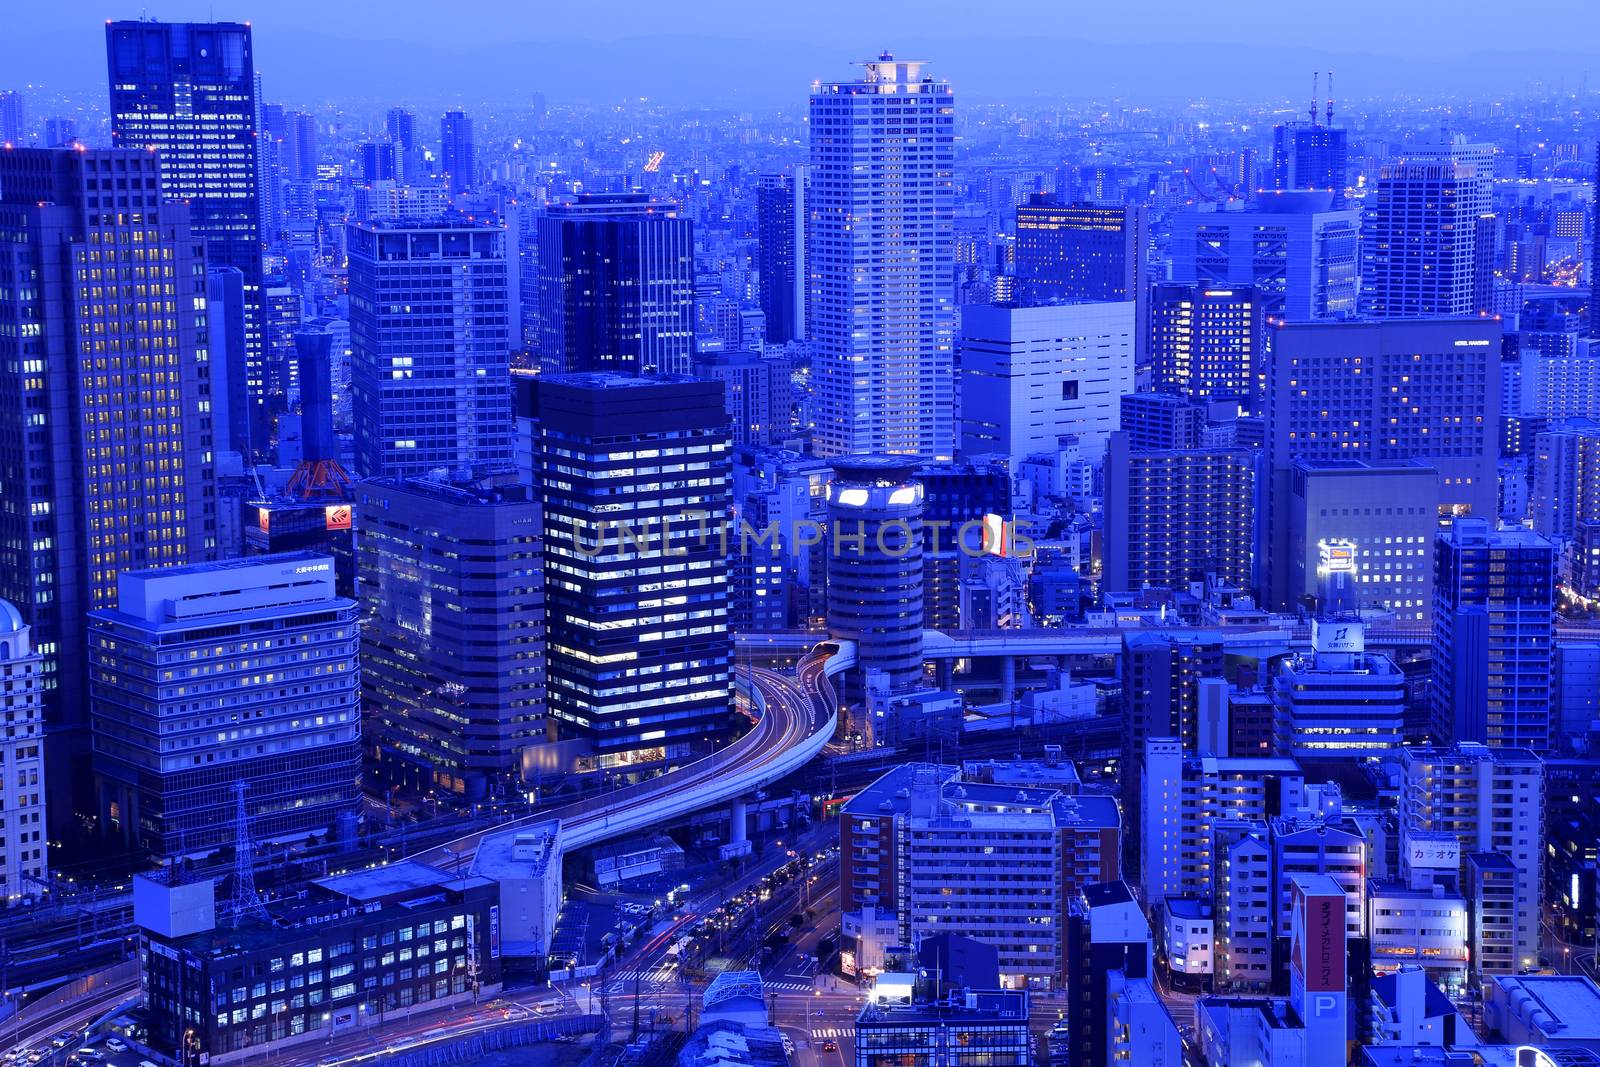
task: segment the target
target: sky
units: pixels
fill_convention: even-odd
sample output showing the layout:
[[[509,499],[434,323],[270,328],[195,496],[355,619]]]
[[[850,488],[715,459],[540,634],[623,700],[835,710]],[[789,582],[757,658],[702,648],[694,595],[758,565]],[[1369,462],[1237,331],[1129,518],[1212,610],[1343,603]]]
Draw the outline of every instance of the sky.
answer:
[[[534,86],[552,97],[593,98],[653,85],[668,96],[776,94],[795,77],[843,77],[848,62],[886,47],[904,54],[914,45],[946,76],[968,75],[987,96],[1088,91],[1219,94],[1302,72],[1281,94],[1307,95],[1311,65],[1343,63],[1352,92],[1395,93],[1413,82],[1422,94],[1453,84],[1468,92],[1521,89],[1536,78],[1577,88],[1590,65],[1600,80],[1600,7],[1591,0],[1547,0],[1528,7],[1494,0],[1345,0],[1341,4],[1201,0],[976,2],[862,3],[858,0],[613,0],[603,3],[490,0],[168,0],[143,6],[84,0],[0,0],[0,86],[19,81],[88,88],[103,80],[101,25],[106,18],[252,21],[258,62],[288,96],[398,90],[492,94]]]

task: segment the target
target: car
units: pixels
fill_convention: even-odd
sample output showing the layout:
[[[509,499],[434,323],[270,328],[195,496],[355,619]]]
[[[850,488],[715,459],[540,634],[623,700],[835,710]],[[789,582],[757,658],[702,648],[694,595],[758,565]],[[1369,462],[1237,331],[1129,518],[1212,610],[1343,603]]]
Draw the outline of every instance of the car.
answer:
[[[128,1047],[126,1043],[116,1037],[110,1037],[105,1042],[105,1046],[113,1053],[119,1054],[127,1051]]]
[[[821,1047],[823,1052],[838,1052],[838,1046],[836,1041],[830,1039],[824,1041]]]
[[[147,1059],[139,1061],[138,1067],[159,1067],[154,1062]]]
[[[96,1063],[102,1062],[105,1058],[103,1053],[96,1049],[88,1047],[83,1047],[78,1049],[74,1055],[79,1061]]]

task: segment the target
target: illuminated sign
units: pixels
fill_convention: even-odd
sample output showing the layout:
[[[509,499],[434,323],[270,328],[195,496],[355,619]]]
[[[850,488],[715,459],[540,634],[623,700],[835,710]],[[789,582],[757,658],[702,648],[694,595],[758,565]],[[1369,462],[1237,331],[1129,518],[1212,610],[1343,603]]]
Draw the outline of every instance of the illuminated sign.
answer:
[[[1307,993],[1343,993],[1346,989],[1345,961],[1346,903],[1343,892],[1307,891],[1297,880],[1293,885],[1291,962]]]
[[[352,529],[352,507],[348,504],[328,505],[325,509],[325,528],[329,531],[346,531]]]
[[[1312,624],[1312,646],[1314,651],[1328,653],[1359,653],[1364,651],[1364,628],[1361,623],[1348,621],[1314,620]]]
[[[1340,539],[1318,541],[1319,557],[1319,568],[1324,573],[1353,573],[1356,565],[1356,546],[1352,541]]]
[[[1440,870],[1454,872],[1460,868],[1460,843],[1457,837],[1442,835],[1438,837],[1427,837],[1419,839],[1408,838],[1406,844],[1408,865],[1414,869]]]
[[[1003,557],[1012,555],[1013,541],[1012,524],[1006,522],[1004,518],[998,514],[988,513],[982,517],[982,551],[987,554]]]
[[[265,506],[258,509],[258,526],[261,532],[266,533],[270,531],[270,512]]]

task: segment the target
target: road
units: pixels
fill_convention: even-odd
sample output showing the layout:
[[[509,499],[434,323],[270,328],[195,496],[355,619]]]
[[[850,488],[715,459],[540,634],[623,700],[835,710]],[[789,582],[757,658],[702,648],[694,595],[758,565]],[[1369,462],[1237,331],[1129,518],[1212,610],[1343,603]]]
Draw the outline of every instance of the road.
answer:
[[[561,819],[563,840],[569,848],[581,848],[628,833],[681,812],[699,810],[758,788],[805,764],[831,737],[836,726],[837,700],[826,670],[828,660],[839,646],[824,642],[800,661],[795,678],[768,668],[751,668],[751,676],[765,707],[755,726],[728,747],[659,776],[540,813],[516,818],[486,829],[466,834],[417,854],[414,858],[449,869],[460,863],[469,863],[485,837],[554,818]]]

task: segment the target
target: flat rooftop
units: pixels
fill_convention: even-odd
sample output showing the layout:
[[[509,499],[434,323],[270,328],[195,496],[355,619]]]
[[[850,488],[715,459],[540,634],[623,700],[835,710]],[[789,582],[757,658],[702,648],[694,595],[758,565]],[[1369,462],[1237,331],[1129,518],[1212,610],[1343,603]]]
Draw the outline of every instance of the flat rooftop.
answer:
[[[495,884],[489,880],[472,874],[457,875],[411,859],[399,862],[318,880],[315,884],[328,893],[355,901],[368,902],[431,888],[448,888],[458,890]]]

